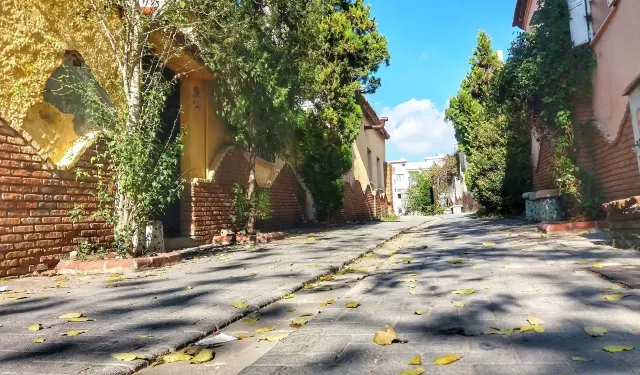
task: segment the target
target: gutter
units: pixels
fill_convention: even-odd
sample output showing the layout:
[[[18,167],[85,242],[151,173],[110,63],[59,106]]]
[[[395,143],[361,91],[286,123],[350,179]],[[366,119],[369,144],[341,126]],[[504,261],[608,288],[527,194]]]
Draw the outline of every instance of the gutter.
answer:
[[[601,26],[593,38],[593,39],[590,44],[593,48],[601,38],[613,18],[617,12],[619,5],[621,0],[615,0],[612,4],[612,8]]]

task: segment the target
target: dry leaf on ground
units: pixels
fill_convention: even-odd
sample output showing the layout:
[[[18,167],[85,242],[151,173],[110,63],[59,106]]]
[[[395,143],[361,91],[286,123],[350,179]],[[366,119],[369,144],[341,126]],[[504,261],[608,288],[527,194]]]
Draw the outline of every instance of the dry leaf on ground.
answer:
[[[541,333],[545,332],[546,328],[541,325],[535,325],[534,327],[534,331],[537,333]]]
[[[407,342],[402,340],[399,340],[395,331],[388,323],[385,327],[385,331],[378,331],[376,332],[373,340],[375,344],[382,345],[390,345],[395,342]]]
[[[300,316],[298,317],[309,317],[314,315],[311,313],[302,313],[298,315]]]
[[[249,334],[238,334],[234,336],[239,340],[242,340],[250,338],[254,336],[255,335]]]
[[[459,355],[455,354],[446,354],[448,355],[441,356],[434,359],[433,363],[437,365],[447,365],[451,363],[455,362],[463,358]]]
[[[273,331],[276,329],[273,327],[263,327],[255,330],[256,333],[263,333]]]
[[[347,308],[356,308],[360,306],[360,302],[354,301],[350,301],[352,302],[347,302],[346,305]]]
[[[59,316],[58,318],[63,319],[74,319],[79,318],[83,316],[83,313],[75,312],[71,313],[70,313]]]
[[[422,364],[421,357],[420,355],[415,355],[417,356],[412,357],[410,361],[409,360],[409,365],[420,365]]]
[[[620,300],[625,297],[627,296],[621,293],[616,293],[614,294],[607,295],[602,298],[605,300],[612,301],[616,301]]]
[[[426,311],[424,310],[417,310],[413,313],[416,315],[422,315],[426,313]]]
[[[286,295],[282,298],[285,299],[292,299],[296,296],[293,294],[289,294],[287,295]]]
[[[258,341],[278,342],[289,336],[287,335],[289,334],[280,334],[282,335],[273,336],[269,336],[261,338]]]
[[[34,339],[33,342],[34,343],[44,343],[46,340],[46,338],[36,338],[38,339]]]
[[[80,335],[80,334],[88,332],[88,330],[75,330],[63,333],[62,333],[59,335],[72,337],[76,336]]]
[[[293,328],[299,328],[303,326],[303,325],[307,323],[307,320],[303,319],[297,319],[299,320],[295,320],[290,323],[290,327]]]
[[[188,361],[192,359],[192,356],[184,353],[178,352],[177,353],[173,353],[167,354],[162,357],[162,361],[166,362],[167,363],[171,363],[184,361]]]
[[[592,266],[594,268],[602,268],[605,266],[601,263],[593,263]]]
[[[466,295],[471,294],[475,292],[475,289],[471,288],[467,288],[469,289],[461,289],[452,291],[453,294]]]
[[[34,323],[28,327],[28,330],[33,331],[38,331],[42,329],[42,325],[38,323]]]
[[[534,315],[529,315],[527,321],[532,325],[540,325],[544,324],[544,321]]]
[[[634,349],[634,347],[632,346],[624,346],[612,345],[608,345],[610,346],[606,346],[602,349],[608,352],[613,353],[625,351],[630,351]]]
[[[110,355],[112,356],[110,357],[123,361],[132,361],[136,359],[145,359],[145,357],[143,356],[132,353],[115,353]]]
[[[214,354],[213,350],[209,349],[203,349],[189,361],[192,364],[197,364],[207,362],[213,359]]]
[[[457,301],[452,301],[452,304],[457,307],[461,307],[460,308],[465,306],[465,304],[461,302]]]
[[[587,334],[593,337],[598,337],[603,336],[608,332],[606,328],[600,327],[585,327],[584,330]]]
[[[418,367],[416,368],[408,369],[401,372],[399,375],[420,375],[424,373],[425,371],[426,370],[422,367]]]
[[[248,323],[253,323],[258,321],[260,319],[256,317],[249,317],[241,319],[241,322]]]
[[[233,302],[232,304],[235,308],[242,309],[246,308],[249,306],[244,302]]]

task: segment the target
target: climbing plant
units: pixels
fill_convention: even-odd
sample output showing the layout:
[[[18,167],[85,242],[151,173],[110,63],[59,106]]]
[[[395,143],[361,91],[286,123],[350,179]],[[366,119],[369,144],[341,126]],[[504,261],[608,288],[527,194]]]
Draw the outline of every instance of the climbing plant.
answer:
[[[511,127],[527,127],[538,136],[555,140],[553,177],[557,188],[563,196],[569,216],[576,217],[591,216],[598,205],[597,193],[594,188],[593,179],[587,171],[577,166],[575,128],[583,124],[574,124],[572,120],[575,100],[578,95],[591,95],[591,72],[595,62],[594,56],[588,45],[573,47],[570,30],[570,14],[566,0],[538,0],[539,9],[532,19],[533,27],[531,31],[520,34],[512,44],[510,51],[510,57],[496,80],[495,102],[500,103]]]

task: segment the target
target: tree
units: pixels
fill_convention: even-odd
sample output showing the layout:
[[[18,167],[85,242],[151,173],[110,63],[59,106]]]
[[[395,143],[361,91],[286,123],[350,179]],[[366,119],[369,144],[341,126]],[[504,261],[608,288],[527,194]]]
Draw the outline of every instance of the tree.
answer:
[[[363,0],[330,0],[322,2],[324,6],[319,33],[319,53],[313,84],[309,85],[306,95],[310,107],[307,120],[299,130],[299,135],[303,159],[300,169],[300,173],[315,200],[318,217],[324,219],[332,212],[342,207],[343,193],[342,177],[352,167],[352,145],[358,134],[362,120],[362,111],[360,105],[361,95],[374,93],[381,84],[380,79],[375,75],[381,64],[389,64],[390,58],[385,37],[379,33],[375,19],[371,17],[369,4],[365,6]]]
[[[467,156],[469,162],[466,183],[474,198],[490,212],[502,212],[509,211],[520,205],[521,195],[528,187],[530,179],[529,152],[529,135],[511,127],[504,113],[504,104],[495,98],[496,82],[500,80],[503,65],[498,56],[491,46],[491,39],[484,31],[480,31],[477,38],[478,43],[470,60],[471,68],[463,80],[456,96],[451,98],[450,107],[446,112],[446,119],[454,126],[459,147]]]
[[[458,174],[458,163],[456,155],[446,155],[442,164],[442,165],[437,163],[427,170],[435,191],[434,195],[437,196],[442,192],[448,192],[455,178]]]
[[[87,176],[88,171],[77,170],[78,176],[98,178],[99,209],[93,215],[103,217],[114,225],[117,248],[124,254],[137,255],[145,249],[141,248],[143,231],[140,226],[148,221],[153,214],[161,213],[167,205],[179,197],[182,187],[178,173],[178,157],[182,151],[181,139],[177,134],[177,118],[172,120],[173,126],[168,130],[162,128],[166,121],[162,116],[168,94],[177,81],[164,75],[164,62],[184,51],[184,45],[174,42],[180,39],[180,27],[191,26],[186,16],[185,2],[176,0],[148,1],[148,12],[141,11],[140,0],[87,0],[87,7],[81,10],[81,16],[99,26],[103,37],[108,40],[112,54],[103,58],[112,60],[117,67],[118,77],[113,78],[116,89],[107,96],[94,81],[86,81],[70,89],[79,91],[84,99],[87,120],[101,129],[101,139],[105,149],[94,161],[98,170],[97,175]]]
[[[191,4],[194,11],[207,26],[193,31],[206,63],[217,75],[215,96],[218,107],[218,114],[227,124],[237,146],[248,152],[250,171],[246,190],[248,204],[255,206],[256,179],[255,174],[256,156],[271,159],[286,152],[290,148],[294,131],[305,118],[303,108],[304,98],[303,91],[308,82],[312,82],[315,71],[314,55],[318,49],[316,42],[320,23],[320,2],[315,0],[194,0]],[[246,232],[254,234],[255,216],[252,209],[246,224]]]
[[[490,98],[491,84],[494,77],[501,69],[503,65],[496,52],[492,49],[490,36],[480,29],[477,38],[477,45],[470,60],[471,69],[463,80],[457,95],[451,98],[449,108],[445,111],[446,118],[454,127],[457,141],[461,150],[470,156],[471,150],[469,146],[471,141],[471,133],[485,118],[485,108]]]
[[[410,213],[416,212],[425,215],[432,215],[438,212],[433,198],[432,189],[432,182],[428,171],[410,172],[410,185],[407,190],[406,207],[406,211]]]

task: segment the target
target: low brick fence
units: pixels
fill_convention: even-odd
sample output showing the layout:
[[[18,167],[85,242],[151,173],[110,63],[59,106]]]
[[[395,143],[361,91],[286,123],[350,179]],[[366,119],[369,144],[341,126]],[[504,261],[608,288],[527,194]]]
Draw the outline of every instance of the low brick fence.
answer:
[[[616,247],[627,248],[640,248],[640,196],[636,196],[629,198],[610,202],[603,205],[608,220],[612,238]]]

